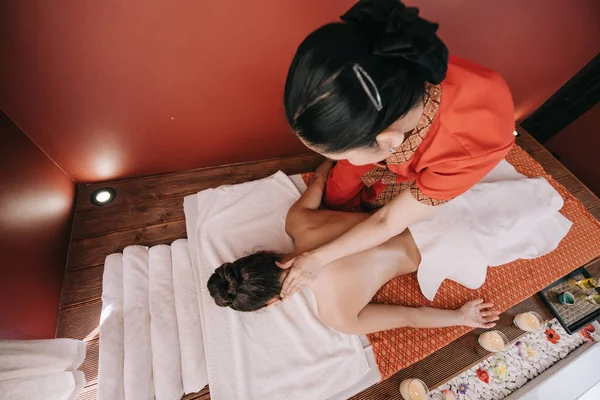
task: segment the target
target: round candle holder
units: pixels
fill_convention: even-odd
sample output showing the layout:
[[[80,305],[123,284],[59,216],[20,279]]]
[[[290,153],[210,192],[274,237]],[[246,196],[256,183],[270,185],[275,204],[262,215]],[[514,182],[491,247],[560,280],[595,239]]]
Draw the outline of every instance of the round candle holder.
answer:
[[[478,342],[481,347],[490,352],[501,352],[505,350],[509,342],[507,337],[500,331],[488,331],[483,333],[479,335]]]
[[[422,380],[414,378],[410,378],[402,381],[399,387],[400,394],[404,400],[424,400],[428,399],[429,391],[428,387]]]
[[[527,332],[531,332],[539,330],[542,328],[544,321],[542,317],[536,312],[531,311],[519,314],[514,318],[513,322],[516,327],[522,330]]]

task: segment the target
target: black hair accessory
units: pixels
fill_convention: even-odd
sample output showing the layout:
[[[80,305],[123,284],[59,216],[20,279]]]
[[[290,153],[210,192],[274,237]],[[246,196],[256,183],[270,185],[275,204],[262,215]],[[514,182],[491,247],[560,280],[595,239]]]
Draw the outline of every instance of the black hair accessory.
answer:
[[[448,49],[436,34],[438,25],[419,17],[419,10],[414,7],[407,7],[398,0],[361,0],[340,17],[344,22],[354,25],[368,32],[373,37],[373,54],[388,57],[399,57],[404,59],[414,66],[415,72],[425,80],[437,85],[445,78],[448,61]]]

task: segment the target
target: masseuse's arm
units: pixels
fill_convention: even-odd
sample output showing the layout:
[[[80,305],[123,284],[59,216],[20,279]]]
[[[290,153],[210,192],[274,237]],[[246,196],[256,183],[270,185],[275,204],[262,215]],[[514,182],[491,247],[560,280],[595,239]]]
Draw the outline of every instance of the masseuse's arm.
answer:
[[[319,248],[296,257],[284,264],[284,268],[292,267],[282,286],[282,296],[289,296],[316,278],[323,266],[337,259],[375,247],[404,231],[408,226],[433,214],[438,207],[423,203],[414,198],[410,190],[406,190],[370,217],[335,240]],[[419,173],[416,180],[416,189],[425,197],[433,199],[452,199],[465,192],[484,177],[488,173],[505,157],[515,141],[510,129],[507,134],[497,139],[498,143],[493,143],[483,147],[477,156],[465,151],[464,148],[473,148],[468,141],[455,142],[454,152],[459,155],[434,167],[429,167]],[[497,150],[489,151],[490,147]],[[463,148],[464,154],[460,153]]]
[[[403,232],[411,224],[432,215],[437,208],[422,203],[415,199],[408,189],[385,206],[380,209],[364,221],[358,224],[335,240],[311,252],[322,266],[343,257],[370,249],[380,245]]]
[[[364,221],[356,225],[348,231],[333,241],[310,252],[305,253],[290,260],[284,264],[284,268],[294,267],[286,278],[282,288],[282,296],[290,296],[316,277],[324,265],[343,257],[370,249],[382,244],[401,233],[411,224],[432,215],[437,207],[426,205],[413,198],[411,192],[407,190],[398,196],[385,206]]]

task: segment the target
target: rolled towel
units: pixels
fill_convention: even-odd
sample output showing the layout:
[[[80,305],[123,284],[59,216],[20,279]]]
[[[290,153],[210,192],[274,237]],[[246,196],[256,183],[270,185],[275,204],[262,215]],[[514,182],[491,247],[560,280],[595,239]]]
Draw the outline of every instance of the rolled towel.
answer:
[[[150,248],[149,253],[149,300],[152,358],[152,365],[154,380],[154,386],[157,400],[179,400],[183,395],[180,348],[174,294],[171,253],[170,246],[161,245]]]
[[[105,260],[103,277],[102,300],[102,307],[99,330],[100,334],[99,362],[97,396],[98,400],[124,400],[124,331],[123,308],[123,255],[118,253],[109,255]]]
[[[202,329],[198,305],[198,294],[196,289],[187,240],[183,239],[174,242],[171,247],[173,271],[173,280],[175,291],[175,304],[180,346],[183,387],[186,394],[200,391],[208,382]]]
[[[48,340],[12,340],[0,341],[0,381],[9,379],[13,379],[38,375],[42,375],[66,371],[74,371],[80,366],[84,359],[86,352],[85,343],[79,340],[67,339],[52,339]]]
[[[126,400],[148,400],[154,398],[153,374],[149,307],[148,248],[141,246],[128,246],[123,253],[123,304],[124,326],[124,392]]]
[[[62,400],[75,400],[85,385],[85,380],[83,372],[79,371],[69,371],[65,372],[59,372],[43,375],[37,375],[0,381],[0,399],[5,400],[27,400],[43,398],[43,399]]]

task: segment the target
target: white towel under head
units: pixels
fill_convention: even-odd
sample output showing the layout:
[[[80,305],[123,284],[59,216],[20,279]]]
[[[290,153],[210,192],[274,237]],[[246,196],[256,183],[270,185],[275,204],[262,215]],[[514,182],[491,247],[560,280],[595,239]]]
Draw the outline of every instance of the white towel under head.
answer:
[[[544,178],[528,178],[520,174],[507,161],[502,161],[496,168],[470,190],[442,206],[429,218],[412,224],[409,229],[422,256],[417,275],[422,294],[431,301],[445,279],[451,279],[471,289],[477,289],[485,282],[488,266],[499,266],[521,258],[529,259],[541,256],[555,249],[573,224],[559,212],[563,205],[563,199]]]
[[[149,268],[149,302],[152,356],[153,382],[157,400],[179,400],[182,396],[183,392],[179,338],[175,305],[172,268],[171,251],[170,247],[165,245],[150,247],[148,256]]]
[[[231,261],[259,249],[288,252],[293,248],[292,240],[283,232],[288,209],[300,195],[286,175],[280,172],[272,176],[258,181],[206,190],[185,199],[186,216],[189,209],[196,209],[197,219],[193,221],[187,220],[191,254],[196,280],[201,297],[200,304],[211,398],[225,400],[236,398],[255,399],[325,399],[356,383],[367,373],[369,369],[359,337],[341,334],[323,325],[317,316],[316,301],[308,290],[260,312],[243,313],[216,306],[206,287],[206,282],[216,267],[224,262]]]
[[[198,392],[208,384],[202,329],[198,304],[199,295],[196,290],[193,271],[188,248],[188,241],[183,239],[174,242],[171,246],[171,251],[173,267],[173,281],[176,289],[174,295],[179,337],[183,387],[185,394]]]

